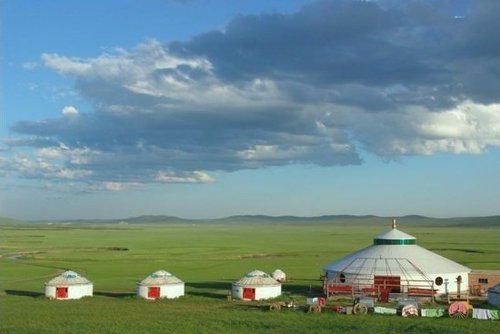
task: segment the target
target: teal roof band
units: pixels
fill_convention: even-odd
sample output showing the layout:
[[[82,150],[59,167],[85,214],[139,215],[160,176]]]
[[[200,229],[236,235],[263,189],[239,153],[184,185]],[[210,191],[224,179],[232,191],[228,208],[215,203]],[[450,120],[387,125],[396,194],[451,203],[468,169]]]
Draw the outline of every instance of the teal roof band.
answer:
[[[414,239],[374,239],[374,245],[412,245],[416,244],[416,240]]]

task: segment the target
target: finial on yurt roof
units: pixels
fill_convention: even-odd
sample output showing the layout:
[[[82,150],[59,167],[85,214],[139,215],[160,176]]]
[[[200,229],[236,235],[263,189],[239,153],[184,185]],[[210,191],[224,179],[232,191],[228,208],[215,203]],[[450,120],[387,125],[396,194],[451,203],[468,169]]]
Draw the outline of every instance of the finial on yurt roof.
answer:
[[[397,227],[396,220],[394,217],[392,220],[392,229],[395,229]]]

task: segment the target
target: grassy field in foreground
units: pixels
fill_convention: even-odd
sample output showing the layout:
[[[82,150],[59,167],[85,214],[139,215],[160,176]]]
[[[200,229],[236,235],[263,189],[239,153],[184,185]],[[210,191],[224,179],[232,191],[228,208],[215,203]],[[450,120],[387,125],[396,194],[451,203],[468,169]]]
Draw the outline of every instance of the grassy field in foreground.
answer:
[[[227,302],[226,298],[232,282],[255,268],[269,272],[277,268],[284,270],[293,280],[283,286],[283,290],[293,296],[297,302],[305,304],[306,295],[320,291],[319,276],[323,265],[356,250],[371,244],[373,236],[384,231],[388,226],[348,226],[321,224],[238,225],[188,224],[152,225],[10,224],[0,225],[0,333],[7,333],[212,333],[216,332],[263,333],[323,333],[494,333],[500,330],[500,322],[442,319],[409,319],[371,315],[363,317],[345,316],[330,313],[312,314],[296,311],[270,313],[257,303]],[[475,269],[500,269],[500,228],[413,227],[399,226],[403,231],[416,236],[418,244]],[[176,300],[150,302],[134,298],[135,283],[157,269],[166,269],[186,282],[186,296]],[[93,281],[96,296],[77,301],[51,301],[43,298],[43,283],[65,268],[74,270]]]

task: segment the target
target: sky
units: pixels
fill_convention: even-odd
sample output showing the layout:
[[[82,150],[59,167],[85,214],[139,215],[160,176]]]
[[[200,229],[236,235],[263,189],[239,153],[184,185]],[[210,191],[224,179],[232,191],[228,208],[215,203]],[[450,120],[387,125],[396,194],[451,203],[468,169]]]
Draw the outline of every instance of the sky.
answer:
[[[500,213],[500,1],[350,0],[322,1],[296,0],[114,0],[92,1],[60,0],[5,0],[0,3],[1,18],[0,127],[0,216],[22,219],[65,219],[120,218],[150,214],[163,214],[189,218],[214,218],[244,214],[313,216],[337,214],[396,216],[415,214],[437,217],[489,216]]]

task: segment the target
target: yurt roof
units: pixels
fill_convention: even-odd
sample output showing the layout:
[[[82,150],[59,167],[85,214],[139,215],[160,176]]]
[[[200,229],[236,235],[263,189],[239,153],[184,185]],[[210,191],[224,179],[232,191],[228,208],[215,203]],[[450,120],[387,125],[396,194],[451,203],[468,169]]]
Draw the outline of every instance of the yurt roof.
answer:
[[[277,270],[273,271],[272,276],[284,276],[286,275],[285,272],[284,272],[280,269],[275,269]]]
[[[271,277],[271,276],[264,272],[259,270],[255,270],[247,274],[235,283],[234,282],[235,285],[246,286],[267,286],[280,285],[280,283]]]
[[[437,274],[467,272],[471,271],[471,269],[446,258],[424,248],[416,245],[416,238],[398,230],[393,222],[393,227],[390,231],[380,234],[374,238],[374,244],[344,257],[339,260],[324,266],[324,271],[333,271],[354,274],[393,275],[398,274],[404,276],[419,275],[424,276],[432,274]]]
[[[496,286],[491,287],[488,289],[488,293],[493,293],[500,294],[500,283],[498,284],[494,285]]]
[[[164,270],[159,270],[152,273],[139,283],[142,285],[158,285],[179,284],[184,282],[170,273]]]
[[[73,271],[66,271],[64,272],[58,276],[47,282],[46,285],[52,286],[61,285],[75,285],[90,284],[91,282],[87,279],[86,278],[81,276],[77,273]]]
[[[374,239],[374,244],[415,244],[416,242],[416,238],[399,230],[395,228],[392,229],[381,234],[376,236]]]

